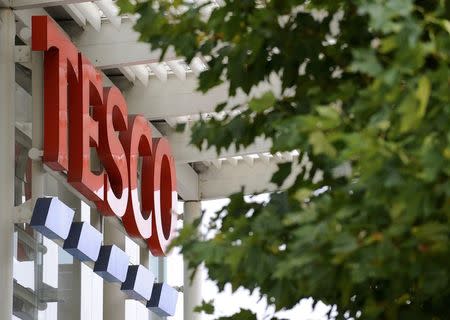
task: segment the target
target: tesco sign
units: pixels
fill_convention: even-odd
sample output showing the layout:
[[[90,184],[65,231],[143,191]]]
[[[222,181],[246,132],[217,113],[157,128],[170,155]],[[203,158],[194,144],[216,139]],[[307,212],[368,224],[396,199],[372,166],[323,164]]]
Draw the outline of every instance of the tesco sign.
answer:
[[[32,51],[44,51],[44,130],[43,163],[53,170],[65,172],[69,183],[87,198],[96,204],[98,209],[103,215],[120,217],[129,235],[145,239],[152,254],[158,256],[164,255],[175,224],[172,210],[177,204],[176,179],[174,161],[168,141],[164,138],[152,138],[152,130],[147,120],[141,115],[128,115],[128,108],[122,93],[115,86],[103,87],[102,76],[91,63],[76,47],[52,19],[47,16],[32,16]],[[91,168],[91,148],[95,149],[103,168],[100,172],[93,172]],[[139,186],[138,167],[141,162],[140,191]]]

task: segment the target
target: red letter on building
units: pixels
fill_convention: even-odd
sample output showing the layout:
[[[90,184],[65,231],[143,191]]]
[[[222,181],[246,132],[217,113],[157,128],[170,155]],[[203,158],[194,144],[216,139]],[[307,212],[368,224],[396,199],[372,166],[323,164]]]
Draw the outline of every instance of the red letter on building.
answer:
[[[92,65],[76,48],[52,19],[46,16],[37,16],[32,18],[33,27],[32,42],[32,51],[44,51],[44,125],[44,163],[54,170],[67,171],[69,183],[90,200],[96,203],[99,210],[105,215],[115,215],[121,217],[126,230],[132,236],[145,238],[153,255],[160,256],[165,255],[176,220],[173,213],[177,202],[176,179],[174,162],[167,139],[152,139],[151,127],[143,116],[134,115],[127,118],[127,107],[124,97],[116,87],[103,89],[101,75]],[[94,173],[91,168],[91,147],[95,148],[105,169],[99,169],[100,173]],[[139,192],[138,166],[141,162],[140,188]]]
[[[45,51],[44,58],[44,102],[45,106],[44,111],[44,163],[54,170],[60,171],[68,169],[67,134],[68,136],[67,109],[67,101],[68,91],[71,91],[79,78],[78,69],[78,50],[60,29],[52,19],[46,16],[32,16],[32,51]]]
[[[152,204],[151,194],[152,188],[152,145],[151,130],[146,119],[142,116],[138,115],[130,115],[128,121],[128,130],[120,134],[120,139],[127,155],[129,179],[129,196],[127,209],[125,214],[122,219],[125,228],[131,236],[140,237],[147,239],[151,236],[152,230],[152,212],[151,214]],[[139,200],[138,179],[138,167],[139,157],[142,157],[141,176],[141,196]]]
[[[148,241],[149,248],[154,256],[164,256],[166,251],[175,227],[176,220],[173,212],[176,208],[177,199],[176,184],[176,176],[174,162],[169,144],[166,138],[153,139],[152,175],[153,177],[153,191],[152,198],[154,218],[152,225],[152,234]]]
[[[69,95],[70,101],[69,118],[70,122],[69,147],[70,159],[69,159],[68,182],[72,184],[75,188],[92,201],[97,202],[103,201],[104,195],[104,171],[98,174],[92,173],[91,168],[90,146],[98,148],[99,144],[99,127],[98,122],[93,119],[90,114],[90,105],[94,108],[101,108],[103,103],[103,94],[102,79],[100,74],[80,52],[79,57],[79,71],[80,79],[73,93]]]
[[[121,217],[124,215],[127,207],[129,193],[127,160],[124,149],[119,139],[115,133],[117,131],[122,132],[127,130],[127,106],[124,98],[120,91],[115,87],[110,87],[103,90],[104,103],[101,107],[97,107],[94,111],[94,116],[100,122],[99,133],[99,156],[105,168],[106,172],[104,184],[104,201],[97,204],[98,209],[105,215],[114,215]]]

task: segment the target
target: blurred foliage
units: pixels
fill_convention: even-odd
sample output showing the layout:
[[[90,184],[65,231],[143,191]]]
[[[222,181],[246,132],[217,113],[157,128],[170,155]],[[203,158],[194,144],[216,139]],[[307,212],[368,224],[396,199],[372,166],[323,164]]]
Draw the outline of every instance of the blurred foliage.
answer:
[[[248,146],[259,136],[273,140],[272,152],[298,150],[307,154],[315,167],[323,170],[323,180],[315,183],[300,174],[293,185],[281,192],[272,194],[269,202],[264,204],[245,201],[242,193],[233,195],[230,204],[219,211],[208,227],[217,232],[210,238],[196,232],[194,226],[185,227],[176,241],[192,268],[204,261],[210,276],[222,290],[227,282],[236,288],[258,289],[277,310],[291,308],[306,296],[338,307],[338,318],[355,317],[359,310],[363,319],[449,319],[450,278],[450,81],[449,64],[450,42],[450,2],[445,0],[309,0],[223,0],[217,5],[208,1],[156,0],[139,1],[117,0],[123,12],[140,14],[135,27],[143,40],[164,51],[172,47],[189,61],[198,54],[207,58],[208,69],[200,74],[199,90],[207,91],[224,82],[228,83],[230,98],[241,91],[248,93],[263,80],[282,90],[269,91],[240,105],[219,104],[216,111],[240,109],[239,116],[229,113],[224,117],[198,121],[193,127],[192,143],[200,147],[204,142],[219,149]],[[219,319],[255,319],[255,315],[245,309],[231,317]],[[292,167],[284,164],[274,178],[279,185]]]

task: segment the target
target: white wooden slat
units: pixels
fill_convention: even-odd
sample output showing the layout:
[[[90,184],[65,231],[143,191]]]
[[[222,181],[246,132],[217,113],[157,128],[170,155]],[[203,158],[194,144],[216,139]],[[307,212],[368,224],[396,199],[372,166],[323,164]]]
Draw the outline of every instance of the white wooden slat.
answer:
[[[149,67],[159,80],[165,82],[167,81],[168,73],[166,68],[163,63],[151,63],[150,62]]]
[[[77,8],[74,4],[65,4],[67,5],[63,5],[64,10],[69,14],[72,18],[80,27],[85,28],[86,26],[86,18]]]
[[[149,78],[149,74],[148,70],[145,66],[141,65],[138,65],[134,66],[129,66],[130,70],[135,74],[137,79],[142,83],[144,87],[147,87],[148,86]]]
[[[214,159],[216,160],[211,160],[212,165],[218,169],[220,169],[222,165],[222,160],[220,159]]]
[[[74,4],[74,5],[79,12],[84,16],[89,23],[97,32],[100,31],[101,27],[101,16],[100,12],[95,4],[91,2],[82,2],[84,3],[80,3]]]
[[[129,68],[131,67],[124,66],[123,67],[119,67],[119,69],[122,73],[129,81],[134,83],[136,78],[136,76],[134,72]]]
[[[206,70],[206,66],[201,59],[202,58],[196,57],[194,57],[190,64],[190,66],[193,72],[196,76],[199,76],[201,72],[205,71]]]
[[[119,14],[119,9],[112,0],[99,0],[94,2],[109,20],[114,27],[119,30],[121,26],[121,20],[122,20]]]
[[[261,161],[267,165],[269,164],[272,157],[268,152],[264,152],[266,153],[259,153],[258,155],[261,160]]]
[[[226,159],[231,165],[236,167],[238,164],[238,159],[234,158],[235,157],[231,157]]]
[[[186,68],[183,66],[181,61],[177,60],[173,60],[171,61],[167,61],[166,63],[177,77],[179,79],[184,81],[185,79],[186,81]]]

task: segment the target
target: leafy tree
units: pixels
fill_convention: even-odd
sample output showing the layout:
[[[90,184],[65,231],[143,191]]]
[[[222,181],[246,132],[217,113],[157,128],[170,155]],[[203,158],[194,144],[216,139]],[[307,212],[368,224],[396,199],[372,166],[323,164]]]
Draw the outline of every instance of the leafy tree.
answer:
[[[270,91],[241,105],[232,106],[218,105],[217,112],[229,108],[241,111],[238,117],[230,113],[223,118],[197,122],[193,128],[192,143],[200,147],[206,140],[208,145],[222,148],[247,146],[260,136],[273,140],[272,152],[298,150],[308,155],[315,167],[323,171],[323,179],[315,183],[301,174],[289,188],[271,195],[270,202],[263,204],[245,202],[242,193],[233,195],[230,204],[217,213],[209,227],[218,231],[209,239],[196,233],[194,227],[186,227],[176,241],[192,268],[204,262],[211,278],[222,288],[227,283],[252,290],[258,288],[278,310],[293,307],[301,298],[308,297],[338,306],[339,317],[354,316],[360,311],[363,319],[448,319],[450,296],[450,179],[450,81],[449,64],[450,42],[450,3],[445,0],[308,0],[223,0],[217,5],[210,1],[152,0],[134,2],[118,0],[123,12],[140,13],[135,27],[141,34],[141,40],[165,51],[171,46],[189,61],[198,53],[208,58],[208,69],[200,75],[199,90],[207,91],[225,81],[229,83],[229,97],[241,90],[247,93],[259,83],[277,76],[281,83],[281,92]],[[293,168],[290,164],[282,164],[272,179],[279,185]],[[246,309],[229,319],[251,319]]]

